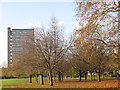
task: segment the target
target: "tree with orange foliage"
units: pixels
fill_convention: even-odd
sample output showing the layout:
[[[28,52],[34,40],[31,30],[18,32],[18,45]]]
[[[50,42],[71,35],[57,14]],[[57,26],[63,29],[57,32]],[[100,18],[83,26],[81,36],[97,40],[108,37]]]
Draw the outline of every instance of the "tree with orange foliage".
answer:
[[[83,45],[87,41],[94,42],[94,48],[97,49],[95,57],[98,57],[100,58],[96,58],[96,61],[98,60],[98,65],[102,59],[103,57],[105,55],[105,59],[108,55],[105,54],[111,53],[114,53],[113,50],[114,49],[118,50],[119,49],[118,36],[119,35],[118,32],[119,29],[118,28],[119,22],[118,17],[118,13],[120,6],[120,1],[117,2],[117,3],[113,0],[113,3],[107,2],[77,2],[77,0],[75,4],[76,4],[75,8],[76,12],[76,17],[79,24],[79,28],[75,33],[76,37],[76,41],[75,44]],[[100,74],[99,68],[97,68],[96,72],[100,75],[99,72]],[[119,54],[117,54],[118,56],[118,60],[119,58]],[[103,50],[104,52],[104,54],[103,55]],[[107,51],[104,50],[109,50]],[[100,65],[99,67],[101,67]],[[99,79],[98,81],[100,81]]]

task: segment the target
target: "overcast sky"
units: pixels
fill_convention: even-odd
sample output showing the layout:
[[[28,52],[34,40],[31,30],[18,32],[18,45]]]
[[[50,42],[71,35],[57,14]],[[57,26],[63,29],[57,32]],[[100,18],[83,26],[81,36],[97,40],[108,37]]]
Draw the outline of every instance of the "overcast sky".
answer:
[[[0,23],[3,23],[1,24],[0,25],[0,64],[5,61],[7,62],[7,27],[16,28],[29,28],[31,26],[44,24],[44,27],[48,25],[49,25],[50,21],[53,15],[54,16],[55,16],[58,21],[59,21],[59,25],[64,25],[65,29],[65,33],[67,33],[67,34],[72,32],[76,24],[75,25],[75,20],[74,16],[75,14],[73,2],[1,2],[0,5]]]

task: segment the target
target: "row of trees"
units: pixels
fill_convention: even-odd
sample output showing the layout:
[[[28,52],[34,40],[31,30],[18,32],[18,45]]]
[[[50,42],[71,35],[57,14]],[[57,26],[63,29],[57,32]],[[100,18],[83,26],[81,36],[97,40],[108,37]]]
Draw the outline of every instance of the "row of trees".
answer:
[[[120,6],[120,1],[116,1],[116,2],[113,0],[113,3],[105,2],[76,2],[76,3],[75,7],[77,20],[79,24],[79,26],[78,30],[75,31],[75,37],[76,39],[74,43],[75,47],[73,49],[75,49],[75,52],[72,50],[72,52],[75,60],[71,62],[74,62],[73,67],[74,65],[75,69],[79,71],[79,75],[80,74],[84,72],[89,71],[92,76],[92,72],[96,72],[98,75],[98,80],[100,83],[100,75],[104,73],[103,72],[112,70],[118,71],[119,69],[118,64],[119,66],[119,56],[120,56],[118,51],[119,51],[120,44],[119,43],[119,24],[120,22],[118,18],[120,16],[118,15]],[[78,65],[78,60],[81,65]],[[79,68],[76,68],[77,66]],[[85,67],[86,65],[86,69]],[[75,56],[74,54],[75,53]]]
[[[34,40],[33,38],[27,41],[26,44],[24,41],[24,48],[22,53],[18,55],[13,58],[13,65],[8,67],[8,69],[3,69],[3,76],[7,76],[26,77],[30,77],[30,83],[32,83],[32,77],[36,77],[36,81],[38,82],[38,77],[40,74],[40,80],[41,84],[44,84],[43,80],[43,76],[47,76],[48,78],[48,82],[49,82],[52,87],[53,85],[53,79],[57,74],[59,82],[61,82],[61,77],[63,77],[63,75],[67,75],[78,74],[80,78],[80,82],[81,80],[81,76],[84,74],[86,80],[87,78],[88,71],[89,72],[91,76],[90,79],[93,80],[92,77],[93,74],[95,80],[95,72],[97,75],[98,81],[101,82],[100,76],[104,74],[104,72],[111,72],[115,71],[116,72],[116,74],[119,69],[118,65],[119,63],[119,53],[117,52],[119,48],[118,37],[118,24],[117,20],[118,20],[117,12],[120,4],[118,2],[118,6],[115,2],[111,4],[103,2],[76,2],[75,4],[76,16],[79,23],[79,28],[77,29],[69,40],[66,40],[65,36],[63,32],[63,28],[59,26],[57,20],[53,17],[51,21],[50,28],[46,31],[43,25],[42,28],[35,28],[36,31],[34,35]],[[115,12],[115,14],[111,14],[111,12]]]
[[[53,75],[54,75],[58,74],[60,83],[61,81],[61,76],[66,73],[67,70],[64,69],[68,69],[67,66],[66,55],[65,55],[70,46],[71,43],[67,41],[65,41],[64,34],[61,26],[58,26],[58,24],[57,20],[53,17],[51,21],[50,27],[49,30],[45,30],[45,29],[42,25],[42,28],[35,28],[35,31],[34,38],[28,39],[25,39],[28,41],[23,42],[23,48],[24,46],[23,52],[13,58],[13,62],[12,66],[8,66],[12,68],[9,68],[9,69],[16,73],[11,73],[15,76],[19,77],[19,75],[23,77],[30,77],[30,83],[32,83],[32,77],[36,77],[36,81],[38,82],[37,78],[38,78],[39,74],[40,75],[42,82],[41,80],[41,84],[43,84],[43,75],[48,77],[50,85],[53,86]],[[70,42],[72,40],[71,38]]]

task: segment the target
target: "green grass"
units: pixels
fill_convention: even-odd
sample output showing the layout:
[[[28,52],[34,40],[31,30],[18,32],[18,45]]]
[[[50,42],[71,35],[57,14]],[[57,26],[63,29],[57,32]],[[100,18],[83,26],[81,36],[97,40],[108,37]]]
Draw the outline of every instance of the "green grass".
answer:
[[[30,87],[39,87],[40,85],[40,84],[35,82],[35,78],[32,78],[33,83],[31,83],[33,84],[29,83],[29,78],[22,78],[18,79],[0,79],[0,82],[2,82],[2,86],[5,88],[8,88],[21,87],[19,86],[23,87],[27,87],[25,88]],[[44,79],[44,84],[45,82],[44,86],[40,86],[43,87],[48,87],[49,85],[48,80],[47,82],[47,77],[42,78]],[[74,81],[78,80],[79,82],[79,77],[77,78],[67,78],[65,79],[64,77],[64,80],[76,80]],[[56,78],[56,82],[54,83],[58,82],[58,78],[56,76],[55,80]],[[90,76],[87,76],[87,80],[91,79],[90,78]],[[82,77],[82,80],[84,80],[84,77]],[[40,80],[40,78],[37,79]],[[96,78],[97,80],[97,77]],[[56,84],[56,86],[57,86],[57,85]],[[59,86],[59,85],[58,84],[58,86]]]
[[[52,87],[50,86],[47,80],[47,77],[44,77],[44,85],[40,85],[40,83],[37,83],[35,80],[35,78],[31,79],[33,80],[33,83],[29,83],[29,78],[25,78],[15,79],[1,79],[3,80],[0,79],[1,82],[2,80],[2,87],[5,88],[53,88],[56,87],[54,88],[68,87],[66,88],[73,87],[71,88],[75,87],[73,86],[82,87],[80,86],[84,84],[84,87],[88,87],[86,85],[90,86],[88,85],[92,83],[93,83],[97,84],[98,82],[97,81],[93,81],[93,82],[89,80],[90,76],[88,76],[87,81],[83,79],[85,78],[83,76],[82,78],[82,82],[79,82],[79,78],[69,78],[65,79],[64,77],[64,79],[60,84],[57,79],[58,79],[57,77],[55,83],[54,81],[54,86]],[[113,83],[110,84],[114,84],[114,80]],[[95,85],[91,86],[92,87]],[[99,87],[99,84],[98,85]]]
[[[2,85],[7,85],[20,83],[25,82],[29,82],[29,78],[21,78],[17,79],[0,79],[0,82],[2,82]],[[67,80],[76,79],[80,79],[78,78],[67,78]],[[32,78],[32,81],[35,82],[35,78]],[[42,78],[45,80],[48,78],[46,77]],[[57,80],[58,80],[58,78],[54,78]],[[84,79],[84,77],[81,78]],[[40,78],[37,79],[40,80]],[[88,78],[89,80],[89,77]]]
[[[29,78],[21,78],[19,79],[0,79],[0,82],[2,82],[2,85],[6,85],[11,84],[18,83],[26,81],[29,81]],[[48,78],[46,77],[44,77],[44,80]],[[35,78],[31,79],[35,81]],[[39,77],[38,79],[40,79]]]
[[[11,84],[18,83],[22,82],[27,81],[29,82],[29,78],[22,78],[18,79],[0,79],[0,83],[2,81],[3,86],[4,85]],[[78,78],[67,78],[68,80],[71,79],[80,79]],[[90,79],[90,76],[87,76],[87,79]],[[48,78],[46,77],[44,77],[44,80]],[[31,79],[34,81],[35,81],[35,78]],[[54,78],[57,80],[59,78]],[[84,77],[81,78],[84,79]],[[38,78],[39,80],[41,79],[39,78]],[[97,77],[96,76],[96,78],[97,78]]]
[[[30,79],[26,78],[28,79],[22,78],[24,79],[3,79],[1,80],[3,85],[8,84],[18,83],[24,81],[28,81]]]

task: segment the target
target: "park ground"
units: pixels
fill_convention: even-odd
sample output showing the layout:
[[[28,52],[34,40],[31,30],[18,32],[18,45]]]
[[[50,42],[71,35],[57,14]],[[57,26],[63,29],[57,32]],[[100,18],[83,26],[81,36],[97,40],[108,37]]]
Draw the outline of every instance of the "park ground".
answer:
[[[117,80],[114,78],[106,78],[102,79],[102,82],[97,82],[97,80],[93,81],[91,81],[88,79],[89,80],[84,80],[84,79],[83,77],[81,82],[79,82],[79,79],[71,78],[64,79],[62,82],[58,82],[57,78],[55,82],[54,81],[54,86],[50,86],[46,77],[44,77],[44,85],[39,85],[41,84],[34,81],[36,80],[33,80],[33,83],[29,83],[29,78],[23,79],[3,79],[2,82],[2,88],[118,88],[118,80]]]

